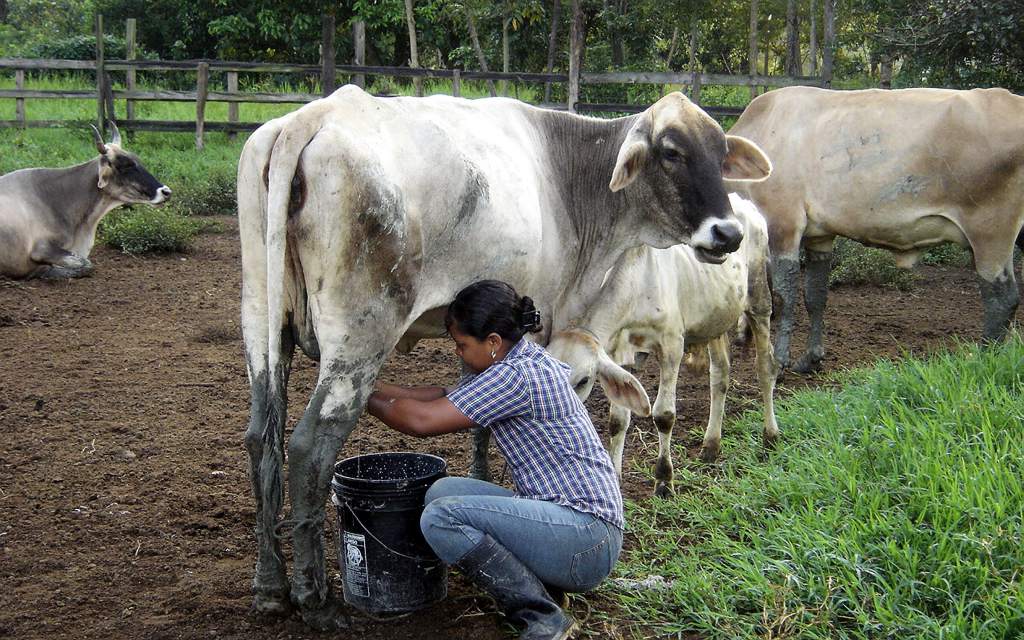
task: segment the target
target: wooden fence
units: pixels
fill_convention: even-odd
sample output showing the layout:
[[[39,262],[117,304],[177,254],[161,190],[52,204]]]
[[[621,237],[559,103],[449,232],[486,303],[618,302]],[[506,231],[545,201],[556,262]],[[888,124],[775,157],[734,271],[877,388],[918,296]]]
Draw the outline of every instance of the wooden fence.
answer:
[[[0,98],[15,99],[15,120],[0,120],[0,128],[57,127],[69,125],[66,121],[28,120],[25,114],[25,100],[66,99],[96,100],[98,125],[102,130],[108,117],[125,130],[170,131],[194,131],[197,149],[202,149],[205,131],[225,131],[231,133],[255,130],[262,122],[239,122],[238,103],[265,104],[306,103],[322,96],[303,93],[240,92],[238,82],[238,73],[296,74],[319,77],[325,96],[337,86],[338,75],[347,75],[350,82],[364,86],[366,76],[444,79],[450,81],[452,95],[461,96],[461,82],[471,80],[566,84],[567,103],[537,104],[541,107],[588,113],[602,112],[633,113],[647,109],[647,104],[584,103],[578,100],[581,85],[617,84],[684,85],[692,100],[700,104],[701,88],[708,85],[748,86],[753,96],[759,88],[799,85],[823,86],[823,77],[800,77],[710,74],[694,72],[633,72],[591,73],[581,72],[578,65],[570,64],[570,73],[507,73],[461,70],[335,64],[331,53],[318,65],[220,61],[216,60],[165,61],[135,59],[135,19],[128,19],[126,26],[127,57],[123,60],[105,59],[102,37],[97,37],[96,59],[89,61],[43,59],[0,59],[0,69],[14,70],[15,89],[0,89]],[[92,71],[96,79],[96,90],[37,90],[25,88],[25,71],[69,71]],[[139,120],[135,116],[136,101],[173,101],[194,103],[196,116],[190,121]],[[162,90],[138,90],[135,75],[140,71],[162,71],[195,72],[195,89],[188,91]],[[228,121],[208,121],[204,115],[207,102],[228,102]],[[712,115],[738,115],[743,108],[711,105],[701,106]],[[333,52],[333,26],[325,22],[323,52]],[[115,88],[110,77],[110,71],[125,71],[124,88]],[[211,73],[224,74],[224,89],[209,86]],[[126,100],[125,117],[119,117],[114,108],[115,100]],[[97,35],[103,34],[102,16],[97,16]],[[574,43],[573,52],[581,51],[580,43]]]

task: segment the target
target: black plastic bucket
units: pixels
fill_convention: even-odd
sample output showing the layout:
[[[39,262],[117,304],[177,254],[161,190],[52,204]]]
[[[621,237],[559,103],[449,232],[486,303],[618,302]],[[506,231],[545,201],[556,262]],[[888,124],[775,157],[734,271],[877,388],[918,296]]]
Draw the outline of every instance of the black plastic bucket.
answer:
[[[338,545],[338,561],[342,576],[344,600],[362,611],[375,614],[413,611],[443,599],[447,592],[447,568],[436,556],[423,537],[419,525],[425,494],[432,483],[446,475],[446,461],[439,457],[421,453],[393,452],[352,457],[337,463],[332,484],[339,528]]]

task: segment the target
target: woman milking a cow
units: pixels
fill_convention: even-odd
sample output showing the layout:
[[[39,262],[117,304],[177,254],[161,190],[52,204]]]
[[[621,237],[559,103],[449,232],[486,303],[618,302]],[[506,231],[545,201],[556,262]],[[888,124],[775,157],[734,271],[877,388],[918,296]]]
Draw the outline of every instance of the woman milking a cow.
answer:
[[[420,525],[426,540],[442,560],[459,568],[472,582],[492,596],[509,619],[525,628],[520,639],[561,639],[569,637],[576,624],[561,607],[564,592],[589,591],[607,577],[620,554],[624,521],[621,495],[613,466],[586,410],[569,384],[569,368],[523,335],[541,330],[539,315],[529,297],[521,297],[506,283],[491,280],[478,282],[460,291],[447,311],[446,326],[455,343],[457,353],[469,371],[454,389],[439,387],[402,387],[379,382],[369,401],[368,411],[393,429],[413,436],[433,436],[478,426],[489,427],[511,471],[515,492],[485,481],[446,476],[428,490]]]

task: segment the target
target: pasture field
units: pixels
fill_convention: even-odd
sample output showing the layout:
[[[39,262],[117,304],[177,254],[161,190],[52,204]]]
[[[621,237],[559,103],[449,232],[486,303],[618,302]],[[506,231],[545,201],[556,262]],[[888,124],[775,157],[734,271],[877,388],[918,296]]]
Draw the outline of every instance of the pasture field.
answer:
[[[224,233],[200,235],[188,253],[137,257],[102,246],[94,253],[95,276],[71,283],[0,282],[0,558],[0,636],[22,639],[320,638],[296,620],[264,620],[248,614],[254,558],[253,512],[243,440],[249,402],[239,326],[239,251],[234,217],[219,216]],[[706,378],[682,375],[678,392],[677,499],[657,502],[648,497],[656,439],[650,424],[638,419],[627,443],[624,490],[631,506],[627,550],[612,583],[571,603],[587,638],[980,637],[950,629],[943,635],[912,611],[952,626],[957,615],[1004,615],[1021,604],[1001,558],[1019,530],[1020,491],[1014,501],[1006,470],[1020,464],[1020,380],[973,397],[968,380],[981,377],[983,365],[970,365],[962,375],[963,414],[973,420],[992,401],[1016,402],[1018,422],[979,430],[942,412],[923,427],[911,427],[891,398],[906,394],[914,412],[932,416],[928,392],[935,376],[916,364],[903,374],[888,364],[875,374],[785,379],[779,394],[820,387],[822,392],[788,400],[779,415],[783,436],[780,450],[760,460],[753,439],[760,429],[749,422],[727,422],[721,464],[707,466],[695,461],[708,411]],[[837,370],[939,349],[979,333],[980,303],[970,269],[926,266],[908,291],[862,286],[841,287],[831,297],[827,367]],[[367,640],[497,639],[510,637],[489,603],[452,572],[449,599],[432,608],[389,623],[358,617],[351,636]],[[362,418],[343,454],[421,449],[447,458],[454,475],[468,470],[468,438],[454,435],[423,441],[396,435],[369,418]],[[409,355],[390,357],[382,376],[398,383],[450,383],[459,370],[448,342],[426,341]],[[727,405],[729,419],[757,407],[753,355],[734,348],[733,383]],[[315,379],[315,363],[299,356],[292,378],[292,421],[297,417]],[[587,402],[600,432],[607,429],[607,404],[599,391]],[[673,582],[668,592],[643,590],[635,584],[656,575]],[[868,595],[877,599],[861,620],[842,617]],[[653,360],[640,376],[653,394],[657,373]],[[327,528],[329,563],[336,567],[332,522]],[[836,416],[865,412],[860,423],[841,423]],[[984,486],[966,482],[975,468],[986,479]],[[933,561],[926,552],[933,543],[941,546]],[[1022,357],[1019,344],[1003,360]],[[855,391],[832,395],[844,383]],[[491,461],[500,480],[501,461]]]

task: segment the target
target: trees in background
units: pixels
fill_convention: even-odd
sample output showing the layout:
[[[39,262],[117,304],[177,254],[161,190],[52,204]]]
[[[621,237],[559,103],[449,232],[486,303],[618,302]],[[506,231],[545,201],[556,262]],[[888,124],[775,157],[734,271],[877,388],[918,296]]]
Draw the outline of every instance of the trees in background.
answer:
[[[836,71],[841,77],[895,74],[894,83],[958,86],[997,85],[1024,90],[1024,38],[1020,38],[1024,8],[1023,0],[842,0],[694,0],[579,0],[586,34],[585,66],[586,70],[698,70],[722,73],[812,74],[821,68],[824,10],[836,7]],[[39,53],[41,44],[91,34],[93,14],[102,12],[111,31],[122,28],[124,17],[138,17],[139,43],[166,59],[212,58],[317,63],[323,14],[335,16],[336,46],[338,61],[352,61],[352,27],[357,20],[365,25],[367,65],[409,65],[412,60],[410,17],[420,66],[527,71],[563,71],[568,67],[569,0],[95,0],[18,0],[0,3],[0,55],[11,56]]]

